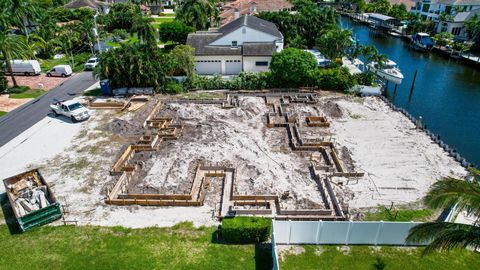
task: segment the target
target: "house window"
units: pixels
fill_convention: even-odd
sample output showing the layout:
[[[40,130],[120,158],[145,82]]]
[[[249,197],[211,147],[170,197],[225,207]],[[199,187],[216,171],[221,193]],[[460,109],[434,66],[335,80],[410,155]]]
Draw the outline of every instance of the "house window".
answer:
[[[459,35],[461,31],[462,28],[460,27],[454,27],[453,29],[452,27],[451,33],[454,35]]]
[[[268,66],[268,61],[256,61],[256,66]]]
[[[430,4],[423,4],[422,8],[422,12],[428,12],[430,8]]]
[[[232,47],[237,47],[237,41],[232,41]]]

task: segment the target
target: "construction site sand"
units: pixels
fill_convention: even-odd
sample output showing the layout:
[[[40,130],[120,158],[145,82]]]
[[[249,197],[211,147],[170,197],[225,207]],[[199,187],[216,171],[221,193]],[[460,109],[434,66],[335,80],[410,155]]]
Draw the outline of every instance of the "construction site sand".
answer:
[[[196,166],[200,160],[208,164],[217,164],[237,168],[236,193],[252,195],[268,194],[281,195],[286,192],[290,192],[290,197],[282,202],[282,207],[289,209],[305,208],[307,203],[311,206],[323,203],[315,182],[309,177],[308,164],[308,159],[297,154],[279,152],[274,150],[280,146],[287,147],[286,140],[286,130],[282,128],[266,128],[265,123],[265,114],[268,110],[264,99],[255,97],[241,97],[240,106],[232,109],[222,109],[220,105],[188,104],[167,104],[158,115],[163,117],[176,115],[180,123],[184,126],[184,130],[180,138],[164,145],[155,157],[147,163],[148,172],[140,186],[144,185],[159,188],[161,193],[189,193],[192,183]],[[218,186],[217,194],[221,192],[221,186]]]
[[[366,171],[367,175],[356,183],[352,180],[347,186],[353,197],[349,204],[350,208],[374,206],[378,204],[388,204],[392,201],[400,203],[414,202],[421,198],[430,185],[442,176],[465,174],[464,170],[422,132],[413,129],[414,125],[399,113],[394,112],[381,101],[375,98],[324,99],[319,106],[328,100],[337,117],[329,117],[332,126],[330,130],[340,146],[347,146],[357,171]],[[214,193],[207,196],[207,205],[200,207],[168,207],[114,206],[103,203],[105,187],[113,183],[114,178],[108,173],[122,147],[130,143],[131,138],[108,132],[105,127],[115,119],[134,121],[141,118],[137,113],[120,113],[116,111],[97,111],[89,121],[76,124],[76,135],[72,134],[67,140],[57,139],[55,148],[66,148],[54,158],[32,160],[28,158],[36,148],[33,144],[30,148],[16,148],[9,151],[17,167],[39,167],[58,198],[69,205],[69,211],[66,215],[67,220],[77,220],[80,225],[90,224],[108,226],[144,227],[153,226],[170,226],[182,221],[191,221],[197,226],[215,224],[209,202],[217,200]],[[211,135],[217,141],[205,142],[188,141],[188,134],[183,134],[178,141],[172,141],[167,144],[177,151],[167,151],[167,156],[158,155],[158,163],[148,171],[150,183],[166,187],[175,185],[171,177],[165,178],[166,171],[160,169],[166,161],[187,160],[175,174],[185,178],[184,170],[188,170],[188,160],[194,160],[193,154],[208,161],[230,163],[247,176],[240,177],[238,193],[252,190],[247,175],[258,175],[252,188],[257,191],[270,190],[280,193],[287,190],[296,191],[298,197],[319,198],[318,192],[314,192],[313,183],[307,175],[305,159],[297,154],[275,152],[276,147],[286,147],[284,131],[280,128],[266,129],[262,117],[266,107],[261,99],[242,99],[242,107],[225,111],[214,105],[172,105],[188,125],[184,132],[193,132],[197,120],[203,121],[202,132],[191,136],[206,141]],[[72,129],[67,126],[54,126],[57,136],[64,136],[65,129]],[[200,150],[188,149],[195,144],[202,149],[210,149],[207,154],[202,154]],[[208,132],[224,127],[223,135],[213,135]],[[219,149],[215,144],[220,140],[227,149]],[[185,141],[191,145],[183,151]],[[329,112],[322,110],[328,117]],[[153,173],[158,169],[159,175]],[[277,175],[277,180],[271,177]]]
[[[344,100],[340,99],[334,100],[344,111],[342,118],[332,118],[332,132],[340,145],[347,147],[355,164],[356,170],[366,172],[365,176],[357,182],[351,181],[348,187],[351,191],[353,196],[349,203],[351,208],[370,207],[380,205],[388,205],[392,202],[399,204],[414,202],[420,200],[425,194],[431,184],[443,177],[452,175],[461,176],[466,174],[465,169],[436,144],[422,131],[415,129],[415,125],[399,112],[395,112],[382,101],[376,98],[369,97],[364,99],[358,98]]]

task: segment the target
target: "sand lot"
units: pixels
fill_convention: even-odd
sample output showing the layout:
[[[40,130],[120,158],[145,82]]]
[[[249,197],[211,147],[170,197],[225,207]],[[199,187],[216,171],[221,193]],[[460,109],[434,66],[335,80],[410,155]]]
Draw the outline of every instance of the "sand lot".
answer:
[[[245,97],[240,100],[240,107],[222,110],[219,105],[185,104],[166,104],[158,115],[175,117],[176,121],[184,125],[183,133],[178,140],[166,142],[164,146],[145,160],[144,179],[137,185],[168,191],[185,192],[191,183],[194,164],[201,160],[233,166],[240,172],[237,193],[273,193],[279,195],[288,190],[292,195],[284,202],[286,208],[295,208],[302,205],[320,203],[321,199],[308,173],[309,156],[281,151],[286,146],[286,132],[282,129],[269,129],[265,127],[264,113],[268,110],[261,98]],[[20,147],[0,148],[0,159],[1,177],[5,177],[24,168],[39,167],[47,181],[51,183],[57,197],[69,206],[68,220],[76,220],[81,224],[92,224],[109,226],[120,225],[129,227],[170,226],[181,221],[193,221],[196,226],[215,224],[212,204],[207,203],[201,207],[163,207],[117,206],[108,205],[103,202],[106,187],[111,186],[114,180],[109,171],[121,149],[135,140],[142,118],[152,106],[146,106],[137,112],[97,111],[89,121],[76,124],[72,131],[65,133],[67,125],[54,125],[44,132],[25,131],[33,134]],[[442,176],[464,174],[465,170],[422,132],[414,129],[414,125],[400,113],[394,112],[377,98],[324,98],[317,104],[306,106],[291,106],[298,116],[325,113],[333,126],[327,129],[315,130],[301,126],[302,134],[308,137],[327,136],[334,138],[344,163],[356,170],[367,173],[360,180],[337,186],[340,197],[353,208],[370,207],[382,204],[416,202],[423,196],[430,184]],[[56,140],[44,141],[58,149],[41,159],[42,148],[36,144],[54,133]],[[120,131],[112,127],[112,122],[124,122]],[[345,179],[333,179],[345,183]]]

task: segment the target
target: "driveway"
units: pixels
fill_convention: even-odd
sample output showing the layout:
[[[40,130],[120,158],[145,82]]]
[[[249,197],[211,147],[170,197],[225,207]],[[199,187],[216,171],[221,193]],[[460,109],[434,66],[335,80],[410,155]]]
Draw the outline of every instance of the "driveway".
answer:
[[[85,89],[97,82],[93,79],[92,72],[83,72],[75,75],[43,95],[19,107],[0,118],[0,146],[2,146],[44,118],[50,111],[49,105],[53,102],[54,99],[70,99],[83,93]]]

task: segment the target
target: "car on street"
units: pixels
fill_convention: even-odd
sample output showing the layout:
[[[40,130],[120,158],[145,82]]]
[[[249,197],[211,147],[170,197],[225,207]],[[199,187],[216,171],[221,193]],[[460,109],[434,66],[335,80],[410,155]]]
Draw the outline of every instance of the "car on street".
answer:
[[[84,68],[86,70],[93,70],[99,63],[99,58],[97,57],[93,57],[91,58],[85,63]]]
[[[55,116],[63,115],[64,116],[71,119],[74,123],[79,121],[86,120],[90,117],[90,115],[89,110],[77,101],[75,100],[69,100],[67,101],[57,101],[50,105],[50,107],[52,111]]]
[[[66,77],[72,75],[72,70],[71,66],[67,65],[58,65],[56,66],[47,72],[47,77],[57,76],[62,77]]]

